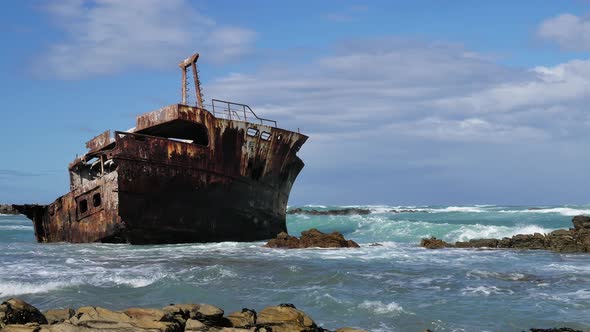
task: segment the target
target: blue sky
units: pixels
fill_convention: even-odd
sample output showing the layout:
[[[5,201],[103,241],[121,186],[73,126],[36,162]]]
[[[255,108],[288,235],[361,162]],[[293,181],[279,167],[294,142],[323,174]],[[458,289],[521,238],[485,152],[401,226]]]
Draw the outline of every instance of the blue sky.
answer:
[[[296,1],[162,1],[60,0],[4,2],[0,14],[0,88],[2,99],[0,129],[0,202],[49,202],[68,191],[67,164],[84,150],[84,142],[106,129],[126,130],[134,125],[134,116],[179,101],[177,61],[198,50],[202,56],[199,63],[206,99],[217,98],[247,103],[263,116],[277,119],[282,127],[301,130],[311,138],[299,153],[307,164],[292,191],[290,204],[590,204],[589,184],[590,102],[590,1]]]

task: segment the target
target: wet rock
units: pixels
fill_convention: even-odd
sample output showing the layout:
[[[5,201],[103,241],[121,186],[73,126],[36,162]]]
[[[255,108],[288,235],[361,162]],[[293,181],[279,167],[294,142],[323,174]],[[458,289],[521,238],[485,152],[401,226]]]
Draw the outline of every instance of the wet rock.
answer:
[[[264,308],[258,315],[257,320],[257,324],[270,326],[273,332],[310,332],[314,331],[318,328],[315,323],[308,315],[292,306],[278,305],[280,306],[273,306]]]
[[[426,238],[421,240],[420,246],[424,247],[428,249],[433,249],[450,248],[455,246],[435,237],[430,237],[432,238]]]
[[[460,248],[494,248],[498,247],[498,244],[499,240],[495,239],[473,239],[475,240],[470,240],[466,242],[457,242],[455,243],[455,247]]]
[[[457,242],[454,244],[450,244],[436,238],[422,239],[420,246],[431,249],[435,249],[451,247],[462,248],[479,248],[484,247],[509,249],[546,250],[550,250],[558,252],[590,252],[590,217],[584,216],[577,216],[572,219],[575,228],[557,230],[547,234],[542,234],[538,233],[532,234],[519,234],[510,238],[496,239],[477,239],[464,242]]]
[[[244,308],[240,311],[232,313],[226,317],[231,323],[231,326],[236,327],[244,327],[248,328],[254,326],[257,321],[257,314],[255,310]]]
[[[310,248],[314,247],[325,248],[359,248],[360,246],[355,242],[351,240],[346,240],[341,233],[337,232],[329,233],[324,233],[314,228],[307,231],[303,231],[299,239],[286,233],[282,232],[276,236],[278,237],[269,241],[265,246],[272,248],[285,248],[289,249],[300,248]]]
[[[332,215],[336,216],[347,215],[366,215],[371,213],[371,210],[367,209],[353,208],[335,209],[331,210],[306,210],[299,208],[287,210],[287,214],[294,214],[317,215]]]
[[[47,320],[43,314],[35,307],[19,299],[12,298],[0,304],[0,324],[4,325],[13,324],[25,324],[30,323],[47,324]]]
[[[574,229],[577,231],[586,230],[590,230],[590,217],[581,215],[579,216],[575,216],[572,221],[574,225]]]
[[[59,309],[49,310],[43,313],[45,317],[47,320],[48,324],[54,324],[63,322],[70,319],[70,318],[74,316],[75,312],[75,310],[70,308],[65,308],[67,309]]]

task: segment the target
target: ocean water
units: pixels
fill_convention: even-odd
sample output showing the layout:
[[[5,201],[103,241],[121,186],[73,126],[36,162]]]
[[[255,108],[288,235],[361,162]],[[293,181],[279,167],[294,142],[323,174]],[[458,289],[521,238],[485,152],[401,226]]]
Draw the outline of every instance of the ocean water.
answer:
[[[277,250],[261,247],[265,242],[139,246],[104,244],[36,244],[32,224],[24,216],[0,216],[0,299],[17,296],[43,309],[91,304],[117,309],[133,306],[162,307],[169,303],[206,302],[223,308],[228,312],[247,307],[259,310],[268,305],[292,303],[309,314],[320,325],[327,328],[349,326],[366,328],[372,331],[422,331],[427,328],[436,331],[521,331],[533,327],[568,326],[590,332],[590,254],[562,254],[540,251],[454,249],[428,250],[418,247],[420,238],[434,236],[450,241],[487,237],[503,237],[520,233],[549,232],[556,229],[571,227],[571,217],[580,214],[590,214],[590,206],[561,206],[523,207],[486,205],[482,206],[420,206],[416,207],[370,206],[370,215],[334,216],[288,215],[288,229],[292,235],[313,227],[326,231],[338,231],[361,244],[361,249],[334,249]],[[390,213],[391,209],[419,209],[418,213]],[[327,209],[340,207],[306,206],[307,209]]]

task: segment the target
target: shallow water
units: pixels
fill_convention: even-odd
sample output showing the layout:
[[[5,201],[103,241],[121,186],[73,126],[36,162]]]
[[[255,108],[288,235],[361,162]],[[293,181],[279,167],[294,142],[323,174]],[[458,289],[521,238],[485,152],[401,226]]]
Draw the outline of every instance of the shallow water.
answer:
[[[132,306],[161,307],[169,303],[207,302],[231,311],[247,307],[259,310],[268,305],[292,303],[312,316],[318,324],[328,328],[355,326],[377,331],[421,331],[428,328],[434,331],[519,331],[533,327],[567,326],[590,331],[590,254],[560,254],[542,251],[484,250],[425,250],[416,245],[422,237],[435,236],[451,241],[485,237],[503,237],[519,233],[548,232],[555,229],[571,227],[571,216],[590,213],[590,206],[528,207],[479,206],[459,207],[433,206],[409,207],[369,206],[373,213],[363,216],[318,216],[288,215],[288,227],[291,235],[314,226],[323,231],[338,231],[361,244],[361,249],[338,249],[274,250],[261,247],[264,242],[142,246],[94,244],[35,244],[31,222],[21,216],[0,216],[0,298],[19,296],[42,309],[93,304],[116,309]],[[391,209],[419,209],[418,213],[389,213]],[[317,206],[305,208],[323,209],[334,208]],[[370,246],[377,241],[383,246]]]

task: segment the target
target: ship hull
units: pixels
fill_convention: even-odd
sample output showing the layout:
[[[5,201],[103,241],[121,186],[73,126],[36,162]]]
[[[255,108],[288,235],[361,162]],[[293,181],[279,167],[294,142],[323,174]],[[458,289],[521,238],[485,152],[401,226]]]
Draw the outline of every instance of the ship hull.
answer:
[[[296,153],[307,138],[303,135],[274,127],[216,118],[206,110],[182,105],[173,105],[137,118],[135,132],[117,132],[111,142],[108,131],[87,143],[90,152],[70,165],[71,191],[48,205],[23,205],[14,207],[33,220],[36,237],[39,242],[107,242],[141,244],[234,241],[252,241],[269,239],[286,230],[286,209],[290,191],[294,182],[304,165]]]

